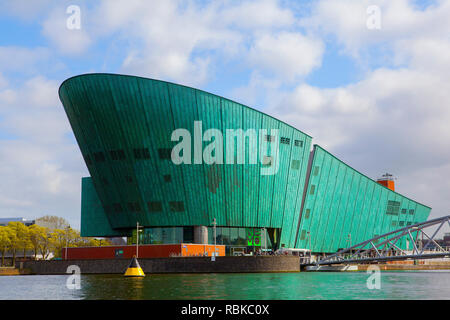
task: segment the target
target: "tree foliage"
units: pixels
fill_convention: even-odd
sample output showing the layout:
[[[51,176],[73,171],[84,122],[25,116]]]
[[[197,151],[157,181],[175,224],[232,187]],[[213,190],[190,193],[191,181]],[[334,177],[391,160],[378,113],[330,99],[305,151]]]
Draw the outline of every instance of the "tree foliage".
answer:
[[[79,231],[74,229],[70,228],[66,220],[58,217],[46,216],[43,221],[51,221],[51,228],[36,224],[27,227],[22,222],[11,222],[6,226],[0,226],[0,252],[2,256],[1,265],[4,266],[4,258],[7,252],[12,254],[13,265],[15,265],[16,255],[23,252],[23,256],[26,257],[26,252],[32,250],[34,259],[47,259],[52,255],[56,258],[60,258],[65,247],[83,247],[90,246],[111,245],[107,240],[99,240],[92,238],[85,238],[81,237]],[[56,226],[63,226],[63,228],[52,228]]]
[[[6,253],[10,248],[11,246],[11,242],[13,239],[12,229],[6,226],[0,226],[0,251],[2,255],[1,266],[5,265],[4,264],[4,258]]]

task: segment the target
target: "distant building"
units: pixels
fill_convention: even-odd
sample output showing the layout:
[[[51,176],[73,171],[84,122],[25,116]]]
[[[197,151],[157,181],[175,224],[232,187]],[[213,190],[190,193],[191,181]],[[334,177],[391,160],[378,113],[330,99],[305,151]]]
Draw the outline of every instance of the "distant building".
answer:
[[[6,226],[11,222],[22,222],[24,225],[29,226],[35,224],[35,220],[31,220],[20,217],[18,218],[0,218],[0,226]]]
[[[450,247],[450,233],[445,233],[443,238],[442,241],[442,245],[446,247]]]
[[[443,248],[448,247],[450,247],[450,233],[445,233],[442,239],[434,239],[435,242],[431,241],[430,240],[425,238],[423,239],[419,239],[418,242],[419,248],[424,248],[426,245],[426,250],[439,250],[438,245]]]

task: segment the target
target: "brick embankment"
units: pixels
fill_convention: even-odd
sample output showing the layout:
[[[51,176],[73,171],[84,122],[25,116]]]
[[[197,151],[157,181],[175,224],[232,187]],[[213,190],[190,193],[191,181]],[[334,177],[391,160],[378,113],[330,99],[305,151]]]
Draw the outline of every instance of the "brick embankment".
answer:
[[[139,259],[139,263],[145,273],[242,273],[273,272],[300,272],[300,264],[299,257],[293,256],[255,256],[233,257],[229,257],[217,257],[215,261],[211,261],[211,257],[190,257],[168,258]],[[29,270],[34,274],[66,274],[67,268],[71,265],[75,265],[79,267],[82,274],[123,274],[127,268],[129,263],[129,259],[109,259],[105,260],[67,260],[39,261],[28,261],[23,263],[23,267]]]

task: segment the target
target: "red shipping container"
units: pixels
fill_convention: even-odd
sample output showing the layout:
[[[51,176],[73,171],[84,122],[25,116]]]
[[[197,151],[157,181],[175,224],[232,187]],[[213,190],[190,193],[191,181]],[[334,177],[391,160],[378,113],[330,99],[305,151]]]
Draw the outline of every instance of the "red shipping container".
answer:
[[[216,248],[217,256],[225,256],[225,245],[219,245],[188,244],[169,244],[147,245],[139,245],[139,258],[165,258],[173,256],[211,256],[214,251],[214,247]],[[65,260],[101,259],[118,259],[122,258],[131,259],[136,253],[136,245],[125,245],[123,246],[84,247],[62,248],[62,259]],[[66,258],[66,251],[67,253],[67,259]]]

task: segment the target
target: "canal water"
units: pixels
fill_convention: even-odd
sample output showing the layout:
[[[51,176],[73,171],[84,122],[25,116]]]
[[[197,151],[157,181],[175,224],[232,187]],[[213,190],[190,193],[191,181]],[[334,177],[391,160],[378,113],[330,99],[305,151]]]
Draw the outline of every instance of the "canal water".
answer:
[[[80,282],[80,289],[68,289],[66,284],[69,275],[37,276],[0,276],[0,300],[17,299],[124,299],[253,299],[258,300],[339,299],[450,299],[450,270],[446,271],[415,271],[381,272],[380,277],[380,289],[368,289],[367,283],[370,275],[364,272],[337,273],[333,272],[320,273],[316,272],[286,273],[232,274],[182,274],[148,275],[144,278],[125,278],[120,275],[81,275]]]

